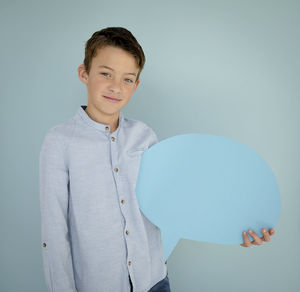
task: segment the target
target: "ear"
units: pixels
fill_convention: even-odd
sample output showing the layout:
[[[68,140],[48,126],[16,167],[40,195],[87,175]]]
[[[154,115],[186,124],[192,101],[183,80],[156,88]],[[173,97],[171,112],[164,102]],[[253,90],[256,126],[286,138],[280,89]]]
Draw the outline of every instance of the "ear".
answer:
[[[140,82],[140,79],[139,79],[135,82],[135,86],[134,90],[136,90]]]
[[[78,67],[77,72],[78,70],[78,76],[81,81],[82,82],[87,85],[88,83],[88,74],[85,68],[84,64],[82,64]]]

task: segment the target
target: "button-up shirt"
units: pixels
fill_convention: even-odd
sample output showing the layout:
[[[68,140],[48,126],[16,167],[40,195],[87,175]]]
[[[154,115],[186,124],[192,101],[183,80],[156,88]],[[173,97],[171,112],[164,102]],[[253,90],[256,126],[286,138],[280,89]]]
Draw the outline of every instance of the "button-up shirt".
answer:
[[[135,187],[142,153],[158,141],[154,131],[143,122],[126,118],[120,112],[117,129],[111,134],[109,125],[99,123],[91,119],[85,111],[86,106],[80,106],[75,116],[47,131],[42,146],[39,159],[40,179],[41,233],[41,241],[45,279],[49,291],[54,292],[130,292],[129,275],[133,285],[133,291],[147,291],[167,275],[167,268],[164,261],[160,229],[149,221],[140,210],[135,193]]]

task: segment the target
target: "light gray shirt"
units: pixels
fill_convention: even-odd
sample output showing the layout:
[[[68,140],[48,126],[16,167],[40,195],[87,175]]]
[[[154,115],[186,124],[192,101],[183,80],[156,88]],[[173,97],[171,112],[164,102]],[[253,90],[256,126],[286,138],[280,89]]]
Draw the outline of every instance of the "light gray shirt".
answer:
[[[93,121],[85,111],[86,106],[80,106],[75,116],[65,122],[51,128],[46,134],[41,148],[39,160],[42,250],[44,270],[47,287],[50,292],[125,292],[130,291],[129,274],[133,285],[133,292],[147,291],[167,275],[167,268],[164,261],[160,229],[149,221],[140,210],[135,193],[135,187],[142,153],[158,141],[154,131],[143,122],[126,118],[120,112],[118,128],[110,134],[110,126]]]

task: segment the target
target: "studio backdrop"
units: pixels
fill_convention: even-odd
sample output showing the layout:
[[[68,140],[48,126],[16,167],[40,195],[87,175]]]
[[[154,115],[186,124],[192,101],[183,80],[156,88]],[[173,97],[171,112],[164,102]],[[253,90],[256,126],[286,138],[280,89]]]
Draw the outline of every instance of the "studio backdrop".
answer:
[[[281,1],[262,0],[248,1],[229,0],[167,1],[91,1],[7,1],[0,3],[1,60],[0,115],[1,134],[0,169],[1,173],[0,220],[0,292],[46,292],[42,261],[40,223],[38,161],[41,144],[48,129],[73,117],[80,105],[87,105],[86,89],[77,76],[77,68],[83,61],[85,43],[93,32],[109,26],[121,26],[130,30],[142,46],[146,56],[146,62],[138,88],[123,111],[125,117],[141,120],[151,127],[157,134],[160,140],[180,134],[197,133],[224,136],[249,146],[261,156],[271,168],[279,185],[282,203],[282,212],[271,241],[260,246],[245,248],[238,245],[224,245],[181,239],[170,256],[167,265],[172,292],[254,291],[295,292],[300,291],[300,255],[299,251],[300,233],[300,179],[300,130],[300,60],[300,2],[295,0]]]

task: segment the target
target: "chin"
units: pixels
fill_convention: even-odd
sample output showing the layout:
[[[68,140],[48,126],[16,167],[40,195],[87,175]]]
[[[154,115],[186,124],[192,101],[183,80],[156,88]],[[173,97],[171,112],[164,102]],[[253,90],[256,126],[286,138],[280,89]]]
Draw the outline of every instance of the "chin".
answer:
[[[103,109],[99,108],[99,111],[103,113],[103,114],[110,115],[114,115],[119,114],[120,110],[121,109],[113,109],[115,110],[111,109],[112,110],[107,109]]]

